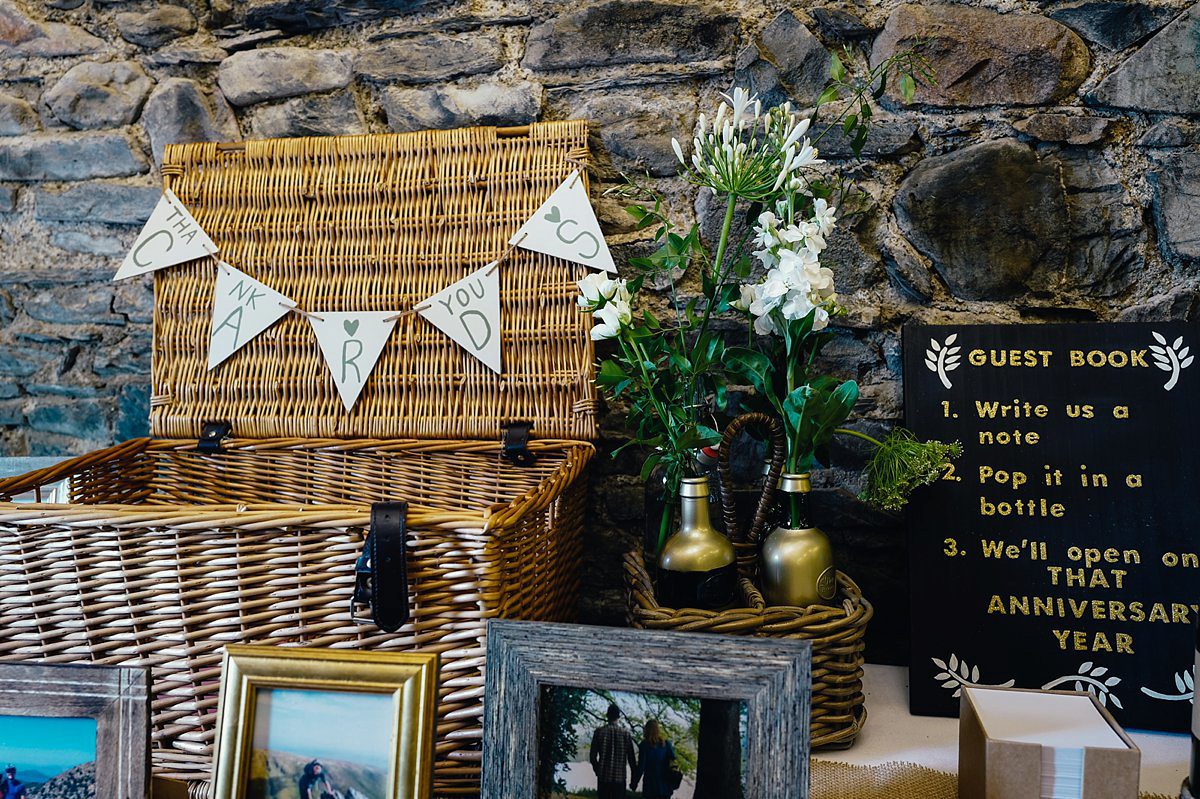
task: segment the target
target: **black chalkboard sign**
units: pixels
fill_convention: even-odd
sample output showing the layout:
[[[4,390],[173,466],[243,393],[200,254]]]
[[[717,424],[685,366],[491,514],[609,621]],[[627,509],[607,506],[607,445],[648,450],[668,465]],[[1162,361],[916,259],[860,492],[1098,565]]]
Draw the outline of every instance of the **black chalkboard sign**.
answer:
[[[920,437],[962,442],[964,452],[944,479],[916,493],[909,511],[912,599],[911,711],[920,714],[957,716],[962,685],[1010,686],[1092,691],[1124,726],[1181,732],[1190,728],[1194,629],[1200,609],[1200,454],[1198,450],[1200,399],[1199,327],[1184,323],[1136,324],[907,326],[904,332],[906,424]]]

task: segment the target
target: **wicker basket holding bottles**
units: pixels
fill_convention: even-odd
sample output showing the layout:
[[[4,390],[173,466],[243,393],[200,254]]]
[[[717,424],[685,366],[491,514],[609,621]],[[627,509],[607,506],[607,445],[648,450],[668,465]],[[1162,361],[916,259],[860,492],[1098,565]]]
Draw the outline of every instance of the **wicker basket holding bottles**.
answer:
[[[768,606],[762,595],[749,579],[739,579],[739,585],[744,606],[720,610],[663,607],[656,601],[653,582],[639,552],[629,552],[623,560],[628,596],[629,625],[637,628],[765,637],[797,638],[810,641],[812,646],[811,747],[849,747],[856,739],[866,718],[863,691],[864,635],[874,610],[851,578],[839,572],[837,604],[800,607]]]

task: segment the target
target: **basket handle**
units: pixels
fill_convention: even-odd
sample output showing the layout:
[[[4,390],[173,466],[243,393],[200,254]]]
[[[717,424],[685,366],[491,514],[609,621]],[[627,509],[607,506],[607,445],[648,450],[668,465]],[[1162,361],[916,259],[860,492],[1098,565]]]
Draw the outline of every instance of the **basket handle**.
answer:
[[[786,454],[785,434],[782,424],[776,417],[761,413],[745,413],[735,418],[727,425],[721,440],[718,462],[718,475],[723,499],[723,510],[727,532],[734,543],[752,547],[756,546],[768,511],[772,490],[778,481]],[[761,491],[756,511],[751,524],[744,532],[740,530],[735,505],[732,501],[733,487],[730,465],[730,452],[732,444],[742,429],[752,424],[767,428],[769,435],[770,467]]]

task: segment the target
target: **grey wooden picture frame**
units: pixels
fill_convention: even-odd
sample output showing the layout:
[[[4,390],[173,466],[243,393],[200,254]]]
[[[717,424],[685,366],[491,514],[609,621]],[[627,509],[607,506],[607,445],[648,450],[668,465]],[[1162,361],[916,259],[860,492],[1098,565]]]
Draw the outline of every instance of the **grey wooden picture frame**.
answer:
[[[0,715],[23,716],[93,718],[97,723],[96,760],[96,796],[108,799],[147,799],[150,787],[149,748],[149,705],[150,687],[148,670],[136,667],[0,663]]]
[[[745,754],[745,799],[807,799],[809,779],[809,722],[811,691],[811,647],[807,641],[640,630],[546,623],[493,620],[488,623],[483,751],[482,799],[536,799],[540,699],[543,686],[572,687],[701,698],[744,701],[747,708],[747,738]]]

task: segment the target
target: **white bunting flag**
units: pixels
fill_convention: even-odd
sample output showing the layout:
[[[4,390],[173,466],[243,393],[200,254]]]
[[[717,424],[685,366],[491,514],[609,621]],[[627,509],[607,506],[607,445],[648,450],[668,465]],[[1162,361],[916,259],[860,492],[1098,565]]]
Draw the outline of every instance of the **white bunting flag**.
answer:
[[[612,273],[617,271],[578,171],[573,171],[511,239],[508,244],[561,258]]]
[[[313,329],[342,401],[347,411],[352,409],[375,365],[397,321],[396,311],[372,312],[333,312],[321,311],[309,314],[308,319]]]
[[[218,249],[192,216],[170,189],[166,189],[130,251],[125,258],[113,279],[118,280],[140,275],[217,253]]]
[[[212,323],[209,348],[208,369],[214,368],[288,312],[294,304],[286,297],[273,289],[223,262],[219,262],[214,292]]]
[[[436,294],[417,306],[418,312],[461,346],[497,373],[501,373],[501,345],[499,268],[492,262]]]

